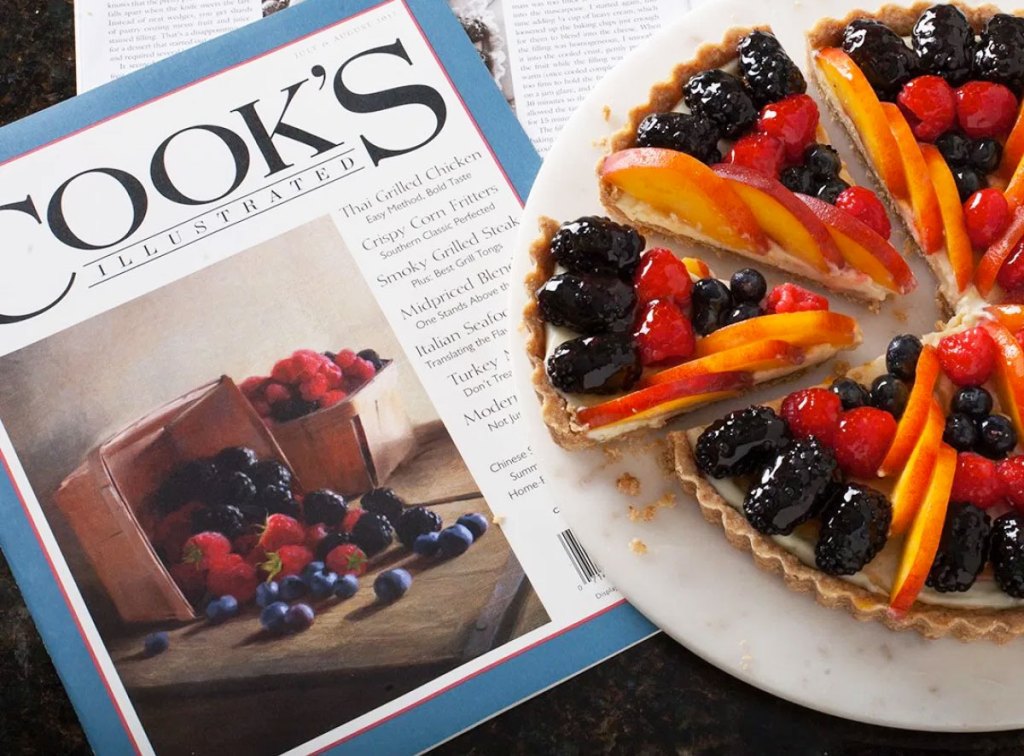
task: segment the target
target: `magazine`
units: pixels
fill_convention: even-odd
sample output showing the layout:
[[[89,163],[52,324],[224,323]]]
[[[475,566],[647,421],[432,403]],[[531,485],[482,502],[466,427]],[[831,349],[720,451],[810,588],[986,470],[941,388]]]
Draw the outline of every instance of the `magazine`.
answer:
[[[508,250],[539,159],[462,28],[441,0],[309,0],[0,130],[0,216],[11,273],[0,282],[0,452],[8,475],[0,481],[0,542],[96,752],[264,753],[324,751],[413,752],[433,745],[651,634],[655,629],[620,599],[562,521],[520,429],[507,352]]]

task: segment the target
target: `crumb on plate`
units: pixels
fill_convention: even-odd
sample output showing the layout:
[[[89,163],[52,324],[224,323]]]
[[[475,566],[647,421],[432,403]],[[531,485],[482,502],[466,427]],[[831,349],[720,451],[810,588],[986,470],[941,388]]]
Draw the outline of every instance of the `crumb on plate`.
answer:
[[[636,496],[640,494],[641,488],[640,481],[634,476],[628,472],[624,472],[617,478],[616,483],[618,490],[624,494],[631,496]]]
[[[634,553],[640,555],[646,554],[648,549],[645,543],[638,538],[634,538],[630,541],[629,546],[630,550]]]

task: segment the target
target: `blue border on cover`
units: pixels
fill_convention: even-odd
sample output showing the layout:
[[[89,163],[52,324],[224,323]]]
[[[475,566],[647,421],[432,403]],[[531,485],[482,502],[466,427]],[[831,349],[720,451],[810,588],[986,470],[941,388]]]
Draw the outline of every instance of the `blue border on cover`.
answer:
[[[334,747],[332,751],[414,752],[429,747],[655,633],[657,628],[626,603],[540,644]],[[0,129],[0,159],[1,163],[276,48],[377,5],[381,0],[309,0],[299,5]],[[132,753],[136,750],[77,625],[35,532],[8,476],[0,476],[0,543],[95,752],[106,754]],[[442,0],[405,0],[522,200],[526,198],[541,162],[459,24]]]

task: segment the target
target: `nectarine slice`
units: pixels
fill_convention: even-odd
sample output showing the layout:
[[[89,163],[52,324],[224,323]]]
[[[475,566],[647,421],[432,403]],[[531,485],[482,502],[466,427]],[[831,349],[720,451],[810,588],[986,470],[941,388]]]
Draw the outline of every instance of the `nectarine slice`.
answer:
[[[766,339],[782,340],[794,346],[805,348],[817,345],[829,344],[836,347],[852,346],[860,342],[861,336],[857,322],[850,316],[825,310],[815,310],[763,315],[723,327],[703,338],[697,340],[695,357],[702,357]]]
[[[658,210],[674,216],[701,237],[733,250],[763,255],[769,248],[768,240],[747,204],[736,194],[731,185],[698,160],[684,153],[672,150],[652,148],[633,148],[620,151],[605,157],[600,170],[601,181]]]
[[[891,496],[892,510],[892,520],[889,532],[896,535],[904,533],[910,525],[919,508],[928,488],[928,483],[936,461],[936,456],[941,445],[945,421],[942,411],[935,399],[929,395],[927,418],[906,463],[897,480]]]
[[[995,174],[1004,184],[1009,183],[1024,157],[1024,105],[1021,106],[1014,125],[1004,145],[1001,160]]]
[[[1002,410],[1011,420],[1019,438],[1024,438],[1024,373],[1024,351],[1012,331],[1000,322],[989,321],[982,324],[995,342],[999,352],[993,377],[993,381]]]
[[[711,276],[711,272],[709,267],[702,259],[691,257],[684,257],[680,259],[684,264],[691,275],[700,278],[706,278]]]
[[[898,107],[892,103],[880,103],[897,145],[903,164],[913,216],[915,236],[918,243],[926,253],[933,253],[941,249],[943,240],[943,220],[936,192],[919,145],[906,119]]]
[[[899,421],[893,441],[879,468],[879,475],[885,477],[893,474],[903,468],[907,462],[926,423],[933,403],[933,391],[940,372],[940,366],[935,348],[925,344],[918,359],[914,381],[904,412]]]
[[[1019,206],[1014,209],[1011,222],[1003,236],[989,247],[980,260],[975,271],[974,280],[979,292],[983,296],[988,296],[995,283],[998,272],[1016,245],[1024,236],[1024,206]]]
[[[1024,305],[1018,304],[1001,304],[986,306],[986,311],[1013,333],[1015,334],[1024,328]]]
[[[805,351],[782,340],[768,339],[739,346],[692,360],[649,375],[642,381],[641,385],[656,385],[699,375],[729,371],[747,371],[753,373],[802,364]]]
[[[921,144],[920,149],[923,156],[938,200],[945,240],[947,255],[954,273],[958,291],[963,293],[974,274],[974,259],[972,246],[967,231],[963,208],[954,178],[945,160],[937,148],[931,144]]]

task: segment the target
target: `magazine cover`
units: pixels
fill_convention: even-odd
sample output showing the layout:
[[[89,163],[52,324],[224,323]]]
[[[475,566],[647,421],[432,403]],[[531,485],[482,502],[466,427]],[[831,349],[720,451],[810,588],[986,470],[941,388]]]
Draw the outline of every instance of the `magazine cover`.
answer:
[[[442,0],[309,1],[0,130],[0,218],[8,264],[0,289],[0,450],[7,475],[0,482],[0,542],[94,747],[101,753],[272,753],[340,749],[409,752],[428,747],[649,635],[654,628],[625,604],[564,525],[520,429],[507,348],[508,249],[539,160],[466,34]]]

